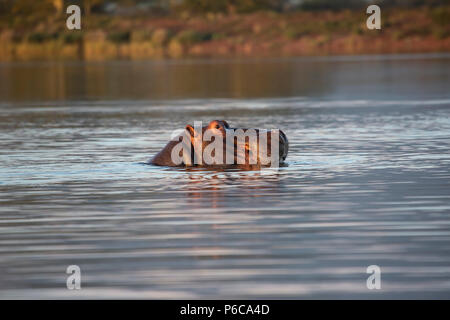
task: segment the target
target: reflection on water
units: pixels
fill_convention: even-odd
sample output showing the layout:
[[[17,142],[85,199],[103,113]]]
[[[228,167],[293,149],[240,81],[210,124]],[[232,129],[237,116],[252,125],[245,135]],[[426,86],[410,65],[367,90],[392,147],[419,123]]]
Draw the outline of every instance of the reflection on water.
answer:
[[[250,61],[195,62],[21,63],[0,65],[0,203],[0,298],[34,297],[49,298],[97,297],[114,298],[421,298],[450,298],[450,131],[449,56],[382,56]],[[240,127],[282,128],[291,141],[287,164],[276,172],[189,170],[149,166],[143,163],[165,145],[172,130],[195,120],[205,121],[221,117]],[[82,291],[65,290],[67,265],[78,264],[82,271]],[[366,267],[375,263],[382,268],[382,291],[366,289]]]
[[[260,98],[309,96],[331,99],[342,98],[358,99],[377,98],[383,99],[396,98],[422,99],[435,96],[448,90],[449,75],[448,68],[448,54],[437,54],[433,55],[409,55],[309,58],[261,60],[255,59],[229,60],[182,61],[102,62],[56,62],[0,64],[0,98],[4,101],[20,101],[103,100],[135,100],[219,98]]]

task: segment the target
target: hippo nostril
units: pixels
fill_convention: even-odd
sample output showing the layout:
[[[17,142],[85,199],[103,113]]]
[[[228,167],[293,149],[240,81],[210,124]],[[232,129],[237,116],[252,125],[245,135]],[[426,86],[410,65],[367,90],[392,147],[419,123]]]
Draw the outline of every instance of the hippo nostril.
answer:
[[[236,156],[238,148],[238,135],[244,133],[244,139],[249,139],[245,144],[246,158],[249,154],[248,162],[251,155],[256,155],[255,159],[257,163],[263,165],[261,162],[258,146],[261,142],[261,137],[257,136],[255,148],[250,147],[250,135],[247,134],[249,129],[242,128],[238,130],[238,128],[231,128],[225,120],[215,120],[210,122],[207,126],[202,127],[201,130],[195,130],[194,127],[188,124],[185,128],[187,132],[180,136],[178,140],[183,139],[183,142],[192,148],[187,155],[183,155],[182,159],[176,159],[176,161],[172,159],[173,153],[172,151],[179,147],[180,141],[171,141],[157,154],[148,162],[155,165],[178,166],[180,161],[182,166],[189,166],[194,165],[195,155],[192,149],[196,150],[196,143],[201,145],[201,151],[210,144],[201,138],[208,130],[213,128],[217,130],[221,130],[224,146],[227,146],[226,142],[229,138],[229,134],[231,134],[231,150],[235,157],[234,162],[229,164],[236,163]],[[278,141],[279,142],[278,149],[277,162],[283,162],[287,157],[289,147],[289,143],[287,138],[283,131],[279,130]],[[268,138],[265,142],[266,146],[265,149],[266,157],[276,156],[272,154],[272,143],[276,144],[276,136],[273,136],[274,132],[265,129],[263,137]],[[187,142],[184,141],[184,134],[187,133]],[[256,134],[262,132],[257,129],[251,129],[256,130]],[[214,158],[216,150],[210,155]],[[215,141],[217,137],[214,137],[214,143]],[[180,152],[177,153],[180,157]],[[225,165],[228,160],[228,156]],[[259,138],[259,143],[257,142]]]

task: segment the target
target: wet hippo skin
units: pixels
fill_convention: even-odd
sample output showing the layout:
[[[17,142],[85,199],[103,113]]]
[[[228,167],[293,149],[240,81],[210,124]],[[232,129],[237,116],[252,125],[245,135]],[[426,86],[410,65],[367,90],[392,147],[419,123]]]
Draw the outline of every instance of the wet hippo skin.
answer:
[[[227,132],[234,130],[243,129],[239,132],[247,133],[250,129],[244,128],[231,128],[226,120],[213,120],[208,125],[201,128],[202,132],[197,132],[192,125],[186,125],[184,133],[188,139],[187,140],[191,145],[191,155],[184,155],[182,163],[178,164],[174,163],[172,156],[172,152],[175,147],[181,143],[182,139],[182,135],[167,144],[159,153],[149,160],[149,164],[161,166],[188,166],[211,167],[221,166],[222,167],[231,167],[235,166],[242,167],[270,165],[278,165],[283,163],[286,159],[289,147],[289,142],[283,131],[279,130],[278,141],[279,145],[278,149],[279,153],[278,157],[274,157],[278,163],[263,164],[257,153],[258,147],[254,143],[259,143],[259,139],[260,129],[251,129],[256,135],[258,140],[245,139],[245,161],[242,157],[240,163],[238,160],[239,155],[237,151],[238,139],[234,136],[233,162],[231,163],[225,159],[227,140]],[[195,162],[194,154],[199,150],[203,151],[207,146],[213,142],[215,138],[209,139],[205,138],[205,134],[209,129],[211,134],[222,137],[223,153],[223,159],[220,164],[208,164],[203,161],[201,163]],[[269,158],[271,156],[272,138],[271,131],[267,131],[266,145],[267,155]],[[251,152],[256,153],[255,158],[257,163],[250,161]],[[195,146],[201,146],[201,149],[193,147]],[[201,158],[202,154],[196,154]]]

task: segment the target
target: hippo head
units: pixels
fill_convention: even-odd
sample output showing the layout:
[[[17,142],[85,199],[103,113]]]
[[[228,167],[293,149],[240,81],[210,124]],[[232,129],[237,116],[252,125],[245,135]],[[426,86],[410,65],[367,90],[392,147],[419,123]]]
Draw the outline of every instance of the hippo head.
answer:
[[[222,156],[220,160],[221,164],[234,165],[242,164],[247,165],[251,163],[262,164],[258,155],[258,146],[260,142],[260,134],[263,131],[258,129],[236,128],[231,128],[226,120],[213,120],[207,125],[200,128],[195,128],[188,124],[186,130],[190,138],[193,149],[192,160],[195,153],[199,157],[203,157],[203,151],[207,150],[208,146],[215,141],[216,138],[221,136],[223,149]],[[283,163],[287,156],[289,145],[286,135],[279,129],[278,140],[278,151],[279,155],[278,159],[279,163]],[[266,143],[266,148],[267,156],[271,157],[271,142],[272,138],[271,131],[267,131],[268,134],[264,135]],[[232,164],[226,157],[227,151],[227,139],[233,139],[233,142],[228,141],[229,144],[233,144],[231,152],[233,157]],[[242,141],[244,148],[244,153],[239,153],[238,140],[239,133],[243,136]],[[253,133],[255,140],[248,137]],[[253,162],[249,159],[253,156],[255,160]],[[212,155],[215,156],[215,151],[212,151]]]

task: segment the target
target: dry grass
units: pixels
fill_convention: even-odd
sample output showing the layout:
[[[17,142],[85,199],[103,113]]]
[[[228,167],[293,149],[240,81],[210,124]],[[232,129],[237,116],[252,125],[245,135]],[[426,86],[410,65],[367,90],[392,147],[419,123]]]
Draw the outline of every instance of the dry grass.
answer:
[[[367,30],[365,23],[367,16],[363,11],[317,12],[298,12],[282,14],[267,12],[239,15],[208,14],[201,16],[186,16],[154,18],[124,18],[95,16],[84,22],[82,31],[70,32],[64,29],[64,20],[50,20],[30,29],[0,27],[0,60],[63,59],[80,59],[93,60],[116,59],[147,59],[197,57],[274,56],[381,53],[450,51],[450,7],[384,10],[382,14],[382,30]]]

